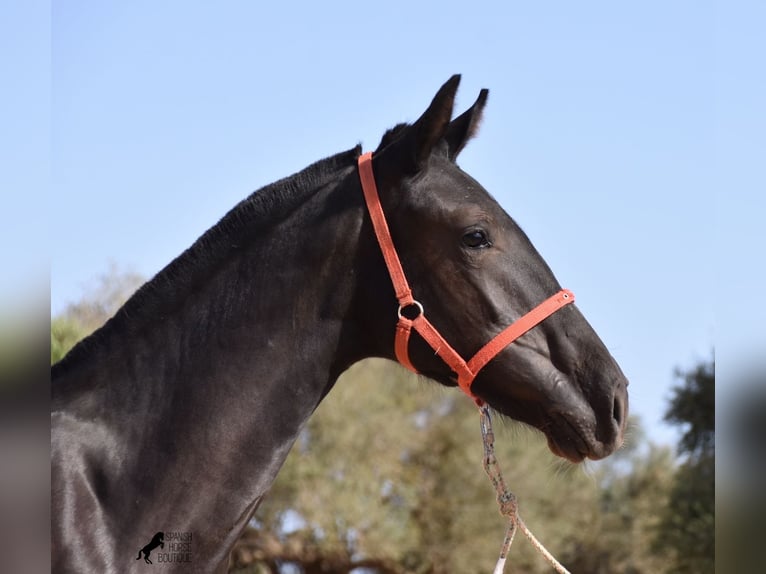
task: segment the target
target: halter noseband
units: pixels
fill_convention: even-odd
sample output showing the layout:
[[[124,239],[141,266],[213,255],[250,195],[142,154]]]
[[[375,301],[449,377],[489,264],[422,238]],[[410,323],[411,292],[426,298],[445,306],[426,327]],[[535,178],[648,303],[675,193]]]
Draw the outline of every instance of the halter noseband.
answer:
[[[409,358],[408,348],[410,335],[413,328],[431,347],[435,352],[458,376],[457,382],[462,391],[474,400],[480,407],[484,402],[472,392],[471,386],[479,371],[503,349],[562,307],[574,302],[574,294],[567,289],[563,289],[531,310],[493,338],[469,360],[465,361],[447,342],[425,316],[422,304],[414,299],[396,250],[383,212],[372,169],[372,153],[368,152],[358,158],[359,174],[364,195],[375,233],[391,278],[399,306],[395,340],[395,353],[398,361],[412,371],[418,373]],[[401,312],[407,307],[415,307],[418,315],[411,320]]]

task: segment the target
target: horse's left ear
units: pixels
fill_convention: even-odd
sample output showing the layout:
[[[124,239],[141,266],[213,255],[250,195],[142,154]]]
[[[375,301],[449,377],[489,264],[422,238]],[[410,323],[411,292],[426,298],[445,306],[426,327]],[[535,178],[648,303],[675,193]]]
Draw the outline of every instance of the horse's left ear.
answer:
[[[450,123],[445,135],[445,139],[448,145],[448,152],[450,160],[454,161],[460,152],[471,138],[475,136],[477,132],[483,115],[483,111],[488,97],[488,89],[482,89],[475,103],[465,112]]]

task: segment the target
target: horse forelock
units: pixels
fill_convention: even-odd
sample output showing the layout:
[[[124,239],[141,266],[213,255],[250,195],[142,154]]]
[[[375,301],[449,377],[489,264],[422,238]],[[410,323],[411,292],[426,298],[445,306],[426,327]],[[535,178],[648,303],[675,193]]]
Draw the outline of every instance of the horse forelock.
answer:
[[[387,130],[382,137],[380,142],[376,150],[376,153],[380,151],[384,148],[398,139],[409,126],[411,124],[404,123],[400,123],[395,126]]]

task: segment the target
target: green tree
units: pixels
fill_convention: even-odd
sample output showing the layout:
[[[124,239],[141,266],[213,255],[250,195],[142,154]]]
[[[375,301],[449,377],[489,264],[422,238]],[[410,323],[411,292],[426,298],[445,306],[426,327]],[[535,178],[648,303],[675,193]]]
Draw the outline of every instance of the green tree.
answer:
[[[573,540],[568,553],[561,556],[572,572],[596,574],[627,573],[636,574],[665,572],[666,558],[652,547],[654,534],[660,522],[660,509],[664,508],[675,470],[671,448],[641,441],[634,443],[633,448],[618,453],[603,463],[596,474],[599,484],[599,506],[582,508],[588,515],[589,527],[583,531]],[[637,420],[633,425],[634,430],[639,428]]]
[[[274,574],[287,562],[307,574],[318,572],[347,573],[362,567],[375,574],[492,572],[506,525],[497,509],[494,491],[481,466],[483,453],[476,408],[458,392],[427,383],[386,361],[372,360],[357,364],[344,375],[313,416],[294,447],[272,489],[232,556],[232,572],[259,572]],[[542,435],[519,424],[496,418],[496,452],[508,486],[518,496],[524,521],[552,552],[578,573],[660,573],[664,564],[651,548],[652,531],[657,527],[657,508],[663,504],[674,471],[670,449],[655,447],[625,449],[616,457],[583,467],[562,462],[551,454]],[[509,570],[533,573],[550,572],[550,567],[519,534],[509,557]]]
[[[52,364],[57,362],[64,357],[69,350],[80,340],[89,334],[91,330],[87,328],[75,319],[71,318],[65,314],[56,317],[51,320],[51,355],[50,359]]]
[[[87,291],[79,301],[69,304],[65,311],[51,320],[51,364],[60,360],[80,340],[98,328],[109,319],[144,281],[139,274],[119,269],[116,265],[111,264],[109,271],[98,277],[93,287]]]
[[[684,428],[679,447],[679,453],[684,459],[677,472],[661,524],[657,532],[656,547],[669,554],[671,562],[670,573],[714,573],[715,566],[715,361],[701,363],[689,371],[676,373],[681,383],[675,387],[666,416],[666,421]]]

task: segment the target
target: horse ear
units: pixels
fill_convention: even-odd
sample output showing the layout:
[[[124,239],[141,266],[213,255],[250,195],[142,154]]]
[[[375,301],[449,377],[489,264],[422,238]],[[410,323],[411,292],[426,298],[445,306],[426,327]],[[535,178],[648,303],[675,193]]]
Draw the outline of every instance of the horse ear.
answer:
[[[488,97],[488,89],[482,89],[475,103],[465,112],[451,122],[444,137],[448,145],[448,153],[450,160],[454,161],[458,155],[470,139],[476,135],[483,115],[483,111]]]
[[[384,137],[378,149],[376,164],[382,164],[382,168],[404,175],[411,175],[418,172],[428,159],[434,146],[444,137],[450,124],[455,96],[460,80],[460,75],[454,75],[440,88],[427,109],[414,124],[406,126],[399,126]]]

